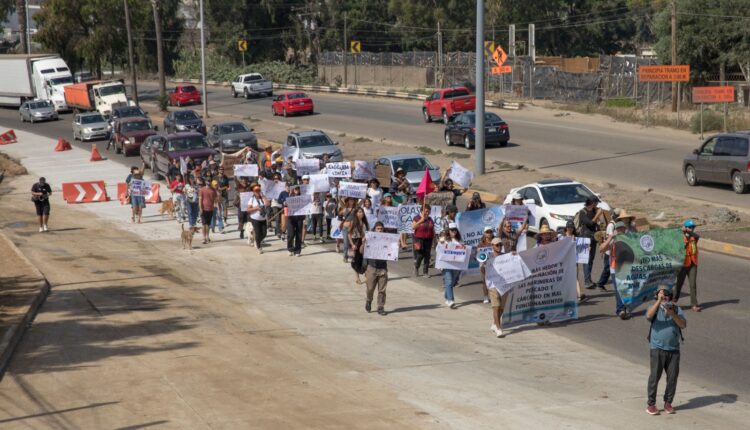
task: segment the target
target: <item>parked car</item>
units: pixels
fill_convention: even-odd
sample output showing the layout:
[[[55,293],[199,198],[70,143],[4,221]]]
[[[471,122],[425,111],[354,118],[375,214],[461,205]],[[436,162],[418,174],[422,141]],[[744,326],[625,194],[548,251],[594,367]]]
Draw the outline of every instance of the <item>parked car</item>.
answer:
[[[192,104],[202,104],[202,99],[201,94],[194,85],[177,85],[174,90],[169,91],[169,106],[180,106]]]
[[[451,116],[462,112],[475,110],[475,98],[466,87],[455,87],[453,88],[441,89],[432,93],[423,103],[422,113],[425,122],[432,122],[434,118],[439,117],[447,125],[450,121]]]
[[[72,126],[73,140],[79,140],[84,141],[98,139],[109,139],[108,122],[99,112],[92,112],[90,113],[82,113],[74,115]]]
[[[287,138],[286,145],[292,148],[292,153],[295,159],[300,158],[306,159],[313,158],[321,158],[325,155],[329,155],[329,161],[334,162],[338,162],[343,161],[343,155],[340,149],[336,147],[338,143],[331,140],[327,134],[318,130],[310,131],[290,132]]]
[[[22,122],[29,122],[33,123],[41,121],[58,120],[59,116],[54,107],[48,100],[34,100],[24,102],[19,108],[19,112]]]
[[[194,110],[177,110],[168,113],[163,122],[165,133],[171,133],[191,131],[196,131],[206,136],[206,127],[200,116]]]
[[[748,153],[750,136],[750,131],[716,135],[707,139],[699,148],[694,150],[692,154],[686,157],[683,162],[683,171],[688,185],[695,186],[703,182],[709,182],[727,184],[731,184],[735,193],[742,194],[747,193],[750,180],[750,158]]]
[[[160,141],[163,135],[157,134],[153,134],[155,135],[148,136],[143,142],[140,149],[140,157],[144,168],[150,168],[152,162],[153,154],[153,150],[152,146],[156,143]]]
[[[208,132],[207,137],[210,147],[218,148],[220,152],[235,152],[247,147],[257,151],[258,149],[257,138],[253,132],[255,129],[248,128],[243,122],[224,122],[213,125]]]
[[[444,134],[445,143],[449,146],[456,144],[463,144],[466,149],[470,149],[474,147],[476,134],[476,116],[475,112],[466,112],[455,116],[446,126]],[[485,142],[487,145],[494,144],[501,146],[507,146],[510,136],[508,124],[497,115],[488,111],[485,115]]]
[[[279,95],[272,103],[272,112],[274,116],[279,115],[286,117],[290,114],[301,113],[306,113],[310,115],[314,114],[314,105],[312,100],[308,95],[303,92],[292,92]]]
[[[195,132],[182,132],[156,136],[149,139],[149,145],[150,155],[145,156],[151,160],[147,165],[151,170],[152,177],[157,180],[164,176],[173,160],[177,160],[188,157],[197,164],[200,164],[207,160],[213,159],[218,161],[221,157],[219,153],[208,145],[206,138],[202,134]]]
[[[116,153],[122,153],[126,156],[132,153],[139,153],[141,145],[145,139],[149,136],[157,134],[157,133],[149,118],[132,117],[120,119],[116,121],[113,130],[113,140]]]
[[[262,95],[273,96],[273,83],[269,80],[264,79],[262,75],[258,73],[250,73],[246,74],[240,75],[233,80],[231,84],[231,95],[235,98],[239,95],[243,95],[247,100],[252,96]]]
[[[87,82],[96,80],[96,76],[95,76],[90,72],[83,71],[81,72],[76,72],[74,75],[74,81],[77,83]]]
[[[148,118],[148,113],[144,111],[138,106],[124,105],[114,106],[111,113],[110,118],[109,117],[111,123],[119,119],[133,117]]]
[[[426,169],[428,169],[433,182],[438,182],[441,176],[439,168],[432,165],[427,158],[421,155],[409,154],[398,154],[379,158],[375,164],[375,173],[383,188],[388,189],[396,172],[400,167],[406,171],[406,178],[412,186],[416,189],[422,180]]]
[[[548,179],[511,189],[504,201],[505,205],[511,203],[513,195],[517,192],[521,194],[525,204],[532,204],[536,205],[534,221],[529,223],[529,231],[538,232],[540,226],[546,222],[553,231],[563,232],[567,222],[573,220],[577,212],[584,207],[584,202],[589,198],[594,197],[599,198],[599,196],[582,183],[566,179]],[[603,201],[598,204],[604,210],[610,210],[610,206]]]

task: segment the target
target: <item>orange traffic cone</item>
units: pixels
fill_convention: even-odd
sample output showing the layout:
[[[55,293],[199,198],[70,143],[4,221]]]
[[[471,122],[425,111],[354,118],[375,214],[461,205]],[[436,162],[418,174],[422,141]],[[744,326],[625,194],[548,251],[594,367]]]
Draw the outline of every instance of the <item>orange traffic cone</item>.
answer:
[[[12,143],[13,142],[17,142],[17,138],[13,129],[11,129],[5,134],[8,135],[10,138]]]
[[[67,149],[66,147],[66,143],[67,143],[64,139],[60,138],[58,138],[57,144],[54,149],[57,152],[65,151]]]
[[[96,144],[92,144],[92,149],[90,162],[100,161],[103,161],[104,159],[100,154],[97,148]]]
[[[65,140],[63,140],[64,148],[66,150],[72,150],[72,147],[69,141]]]

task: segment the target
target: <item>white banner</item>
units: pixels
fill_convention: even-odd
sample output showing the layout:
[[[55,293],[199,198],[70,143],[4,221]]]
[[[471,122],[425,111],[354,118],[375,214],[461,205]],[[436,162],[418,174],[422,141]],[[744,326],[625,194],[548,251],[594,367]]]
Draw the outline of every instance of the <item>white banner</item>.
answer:
[[[332,163],[326,163],[326,173],[329,178],[347,178],[351,177],[351,164],[348,162],[336,162]]]
[[[412,224],[415,217],[421,214],[422,206],[417,204],[410,204],[406,205],[398,205],[398,216],[399,222],[398,231],[401,233],[413,234],[414,232]],[[431,208],[430,218],[433,220],[435,233],[439,234],[442,230],[441,222],[442,220],[442,207],[433,205]]]
[[[367,184],[363,183],[349,182],[341,181],[339,185],[338,197],[351,197],[359,199],[364,199],[366,196]]]
[[[130,184],[130,192],[131,196],[148,197],[151,193],[151,185],[150,181],[140,179],[136,179],[132,178]]]
[[[241,193],[240,194],[240,208],[242,211],[246,211],[248,207],[250,199],[253,194],[252,192],[243,192]]]
[[[468,188],[471,184],[474,176],[473,172],[465,168],[458,163],[454,160],[451,165],[450,170],[449,178],[456,184],[457,184],[462,188]]]
[[[309,176],[310,178],[309,185],[313,186],[314,192],[327,192],[330,190],[330,186],[329,179],[327,174],[310,174]]]
[[[258,177],[258,165],[254,164],[239,164],[234,166],[234,177]]]
[[[356,180],[368,180],[376,178],[375,171],[375,161],[366,161],[356,160],[354,163],[354,169],[352,173],[352,178]]]
[[[312,158],[314,159],[297,159],[295,162],[295,169],[298,176],[302,176],[308,174],[319,173],[320,169],[320,163],[318,159]]]
[[[310,184],[306,185],[303,184],[299,185],[300,189],[300,194],[303,195],[313,195],[315,191],[313,186]]]
[[[516,246],[516,250],[517,252],[526,251],[528,247],[527,237],[527,233],[525,232],[518,236],[518,238]],[[503,252],[510,252],[510,250],[506,250]]]
[[[589,257],[591,250],[591,238],[576,237],[576,260],[577,264],[588,264]]]
[[[273,181],[266,181],[266,188],[262,190],[263,194],[268,198],[274,199],[278,199],[280,194],[286,190],[286,183],[282,181],[277,182]]]
[[[397,234],[371,232],[367,231],[365,238],[365,243],[364,258],[368,259],[394,261],[398,261],[399,251],[399,242],[400,236]]]
[[[441,245],[443,244],[437,246],[437,251],[435,264],[435,268],[440,269],[445,269],[464,270],[468,269],[472,247],[469,246],[458,248],[452,245]]]
[[[334,217],[331,221],[331,232],[330,234],[331,238],[336,239],[343,239],[342,225],[342,221],[339,220],[338,217]]]
[[[286,201],[288,209],[288,215],[291,216],[310,215],[312,211],[312,200],[311,196],[307,195],[301,196],[288,197]]]
[[[486,264],[486,271],[485,271],[487,287],[494,288],[502,295],[511,289],[513,283],[521,281],[531,275],[528,268],[519,254],[506,253],[489,259]]]
[[[382,206],[378,208],[377,216],[377,220],[382,222],[384,224],[384,228],[389,229],[398,229],[400,224],[399,221],[399,207],[390,207]]]
[[[571,240],[562,240],[550,244],[519,253],[530,273],[529,277],[511,286],[503,317],[503,328],[533,323],[548,321],[552,322],[578,318],[578,312],[576,286],[576,250],[575,243]]]
[[[297,152],[295,147],[289,146],[285,144],[281,149],[281,153],[285,164],[288,161],[289,157],[293,157],[293,160],[296,161],[296,156]]]

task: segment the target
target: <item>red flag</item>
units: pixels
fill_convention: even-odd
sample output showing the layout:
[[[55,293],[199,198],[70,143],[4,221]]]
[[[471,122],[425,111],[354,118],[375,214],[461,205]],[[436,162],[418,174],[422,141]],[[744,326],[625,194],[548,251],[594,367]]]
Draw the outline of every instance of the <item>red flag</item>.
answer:
[[[423,177],[416,191],[417,199],[424,199],[425,196],[435,191],[436,187],[432,179],[428,168],[425,168],[425,172]]]

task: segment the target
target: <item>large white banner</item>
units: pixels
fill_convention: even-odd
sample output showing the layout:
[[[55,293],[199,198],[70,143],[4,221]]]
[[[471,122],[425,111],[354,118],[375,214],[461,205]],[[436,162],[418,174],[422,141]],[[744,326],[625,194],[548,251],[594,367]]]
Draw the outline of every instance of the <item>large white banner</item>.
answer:
[[[469,262],[472,251],[472,247],[468,246],[456,247],[450,244],[449,245],[441,244],[436,247],[437,254],[436,255],[435,268],[440,269],[444,269],[465,270],[469,267]]]
[[[326,163],[326,173],[328,177],[333,178],[348,178],[352,176],[351,169],[351,164],[348,162],[336,162],[332,163]]]
[[[399,251],[399,241],[400,237],[398,234],[371,232],[367,231],[365,238],[365,242],[364,259],[371,259],[393,261],[398,261]]]
[[[234,166],[234,177],[258,177],[258,164],[238,164]]]
[[[367,184],[363,183],[349,182],[341,181],[339,184],[339,189],[338,193],[339,197],[350,197],[360,199],[366,198]]]
[[[329,179],[327,174],[310,174],[309,176],[310,178],[309,185],[313,186],[314,192],[327,192],[330,190],[330,186]]]
[[[392,207],[382,206],[378,208],[377,216],[377,220],[382,222],[384,224],[384,228],[389,229],[398,229],[400,224],[399,219],[399,207]]]
[[[529,277],[511,286],[503,317],[503,328],[533,323],[548,321],[552,322],[578,318],[578,312],[576,288],[576,250],[575,243],[571,240],[561,240],[550,244],[519,253],[530,273]]]
[[[531,275],[528,268],[519,254],[506,253],[501,255],[490,258],[486,263],[485,270],[486,281],[488,288],[494,288],[502,295],[511,289],[513,283],[521,281]]]
[[[302,176],[306,174],[311,174],[320,172],[320,163],[318,159],[297,159],[295,162],[295,169],[298,176]]]
[[[578,264],[588,264],[589,257],[591,250],[591,238],[576,237],[576,255]]]
[[[474,176],[473,172],[465,168],[458,163],[454,160],[451,165],[450,170],[449,178],[456,184],[457,184],[462,188],[468,188],[471,184]]]
[[[288,197],[286,201],[288,208],[288,216],[310,215],[312,211],[312,198],[308,194],[303,196],[298,196]]]
[[[375,171],[375,161],[366,161],[356,160],[354,163],[354,169],[352,173],[352,178],[356,180],[368,180],[376,178]]]

